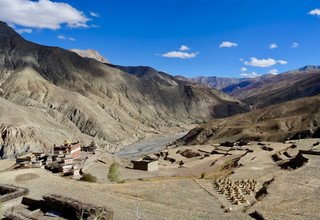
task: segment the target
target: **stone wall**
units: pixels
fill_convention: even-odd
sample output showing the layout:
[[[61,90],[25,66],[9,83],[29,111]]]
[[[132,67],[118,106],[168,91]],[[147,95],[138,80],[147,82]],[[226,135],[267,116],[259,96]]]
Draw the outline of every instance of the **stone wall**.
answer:
[[[19,197],[27,195],[29,192],[29,190],[28,189],[14,186],[2,184],[0,184],[0,198],[1,202],[5,202]]]
[[[52,194],[54,195],[45,196],[43,197],[44,205],[45,205],[47,209],[57,211],[69,219],[94,219],[109,220],[113,219],[113,211],[110,209],[103,207],[101,207],[95,206],[91,204],[83,203],[74,199],[69,198],[58,195]]]

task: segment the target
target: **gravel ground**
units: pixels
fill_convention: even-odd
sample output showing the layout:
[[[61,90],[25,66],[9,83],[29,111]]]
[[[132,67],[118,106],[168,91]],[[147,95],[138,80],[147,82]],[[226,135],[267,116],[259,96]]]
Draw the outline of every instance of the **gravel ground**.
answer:
[[[287,149],[289,145],[280,143],[267,143],[275,150],[271,151],[262,150],[260,145],[254,144],[248,147],[254,151],[247,154],[240,159],[241,166],[234,169],[234,171],[228,178],[236,180],[250,178],[257,179],[259,188],[266,180],[275,179],[267,188],[268,194],[262,200],[254,204],[244,212],[236,207],[231,213],[224,213],[220,205],[228,202],[223,196],[210,189],[212,185],[211,180],[196,181],[190,178],[170,178],[139,181],[128,181],[122,184],[95,183],[91,184],[61,177],[41,169],[28,169],[12,171],[0,171],[0,182],[29,188],[31,197],[40,199],[43,195],[55,193],[98,205],[107,206],[114,210],[116,219],[136,219],[137,206],[142,219],[251,219],[247,214],[257,210],[267,219],[320,219],[320,156],[303,155],[309,159],[305,165],[295,170],[283,170],[271,159],[271,155],[279,151],[287,150],[293,157],[301,149],[310,149],[316,140],[305,140],[297,143],[298,147],[294,149]],[[7,209],[11,204],[4,204]]]
[[[218,216],[223,216],[224,219],[247,219],[247,216],[241,213],[232,215],[223,213],[215,198],[204,191],[196,184],[191,180],[171,180],[131,182],[116,185],[110,184],[91,184],[68,179],[57,176],[41,169],[25,169],[21,170],[0,173],[0,182],[26,187],[30,190],[30,196],[39,199],[44,195],[54,193],[92,203],[99,205],[107,206],[113,209],[115,213],[115,219],[135,219],[138,199],[139,197],[139,213],[142,219],[212,219]],[[16,182],[15,177],[26,174],[35,174],[40,176],[40,178],[32,179],[22,182]]]

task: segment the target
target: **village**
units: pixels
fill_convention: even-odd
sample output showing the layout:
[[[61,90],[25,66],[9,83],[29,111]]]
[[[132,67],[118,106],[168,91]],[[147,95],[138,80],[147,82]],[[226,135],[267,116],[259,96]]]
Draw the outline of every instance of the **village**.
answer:
[[[95,154],[96,150],[98,149],[97,144],[93,141],[87,146],[81,146],[80,142],[74,142],[64,141],[64,144],[60,146],[53,145],[50,155],[44,152],[38,151],[27,153],[23,155],[16,158],[16,163],[13,169],[43,168],[50,171],[53,173],[59,173],[65,176],[69,176],[80,177],[81,173],[80,171],[85,161]],[[159,169],[158,164],[158,160],[150,158],[143,158],[138,160],[132,160],[133,169],[147,171],[156,171]]]
[[[63,145],[59,146],[53,146],[51,154],[45,154],[45,152],[34,152],[23,155],[16,158],[16,162],[15,169],[32,168],[41,168],[49,170],[55,173],[61,173],[65,175],[69,175],[80,176],[80,168],[83,161],[81,157],[81,152],[84,152],[94,154],[97,147],[93,140],[89,146],[81,146],[79,142],[71,143],[65,141]]]

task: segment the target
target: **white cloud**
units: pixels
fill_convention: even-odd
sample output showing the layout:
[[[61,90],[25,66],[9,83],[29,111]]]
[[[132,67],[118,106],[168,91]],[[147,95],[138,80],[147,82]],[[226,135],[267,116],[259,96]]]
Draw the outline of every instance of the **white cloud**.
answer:
[[[178,58],[185,59],[194,58],[200,53],[190,53],[178,51],[172,51],[167,53],[166,53],[162,55],[163,57],[172,58]]]
[[[279,71],[276,69],[272,69],[267,73],[275,75],[279,74]]]
[[[187,46],[185,45],[182,45],[179,50],[182,51],[187,51],[191,49]]]
[[[252,57],[251,56],[250,61],[245,61],[244,64],[248,66],[261,67],[269,67],[275,65],[277,62],[273,59],[270,58],[266,59],[260,59],[260,60],[254,57]]]
[[[244,67],[243,67],[239,70],[242,72],[246,72],[248,69]]]
[[[293,48],[298,48],[300,46],[299,43],[293,42],[292,47]]]
[[[225,48],[236,47],[239,45],[236,43],[230,42],[228,41],[224,41],[226,42],[222,42],[219,46],[221,48]]]
[[[271,58],[265,59],[258,59],[254,57],[252,57],[251,56],[250,61],[245,61],[244,64],[248,66],[261,67],[270,67],[278,63],[278,64],[282,64],[283,65],[288,63],[287,61],[283,60],[275,60]]]
[[[28,33],[28,34],[32,33],[32,29],[28,28],[24,29],[14,29],[20,34]]]
[[[58,39],[66,40],[65,39],[67,38],[63,35],[58,35],[58,37],[57,35]]]
[[[254,72],[250,73],[243,73],[239,75],[246,78],[254,78],[260,76],[260,74],[255,73],[257,72]]]
[[[95,17],[100,17],[100,15],[98,13],[90,11],[90,16]]]
[[[272,49],[278,48],[278,45],[274,43],[273,43],[269,45],[269,48]]]
[[[288,62],[284,60],[279,60],[276,62],[282,65],[288,64]]]
[[[313,15],[320,16],[320,9],[314,9],[310,11],[309,14],[309,15]]]
[[[75,41],[75,38],[71,37],[66,37],[63,35],[58,35],[57,38],[62,40],[66,40]]]
[[[31,28],[41,28],[51,29],[55,30],[61,28],[61,25],[65,24],[69,27],[73,28],[80,27],[88,27],[86,23],[90,20],[83,14],[83,13],[70,5],[66,3],[58,2],[53,2],[49,0],[41,0],[37,1],[27,0],[0,0],[0,20],[5,21],[5,22]]]

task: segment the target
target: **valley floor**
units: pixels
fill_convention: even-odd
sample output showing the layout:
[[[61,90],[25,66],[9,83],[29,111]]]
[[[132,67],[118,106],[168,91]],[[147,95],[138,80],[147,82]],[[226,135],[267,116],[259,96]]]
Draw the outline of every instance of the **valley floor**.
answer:
[[[115,155],[120,157],[127,158],[131,159],[140,157],[146,154],[149,154],[158,152],[164,150],[167,144],[176,140],[182,137],[188,133],[186,132],[175,133],[177,134],[168,135],[164,135],[156,137],[129,145],[125,147],[121,150],[115,153]]]
[[[88,183],[61,177],[42,169],[28,169],[0,171],[0,183],[11,184],[28,188],[30,192],[29,196],[38,200],[44,195],[55,193],[87,202],[108,207],[114,210],[115,219],[136,219],[137,215],[144,219],[251,219],[250,213],[257,211],[266,219],[320,219],[320,198],[319,194],[320,176],[318,169],[320,165],[320,155],[302,154],[308,161],[295,169],[281,169],[279,161],[275,162],[272,158],[275,154],[280,162],[291,161],[300,150],[312,150],[319,152],[319,145],[313,146],[320,139],[308,139],[295,142],[296,147],[292,147],[294,143],[252,143],[245,147],[250,150],[248,154],[240,150],[229,150],[230,155],[220,155],[217,161],[217,155],[209,156],[203,159],[197,158],[186,160],[185,168],[179,168],[174,165],[160,168],[158,175],[171,172],[172,176],[154,177],[147,178],[151,172],[144,172],[145,178],[137,171],[135,180],[128,180],[123,183],[113,184],[103,181],[99,183]],[[253,179],[257,181],[257,191],[244,195],[250,203],[237,205],[231,202],[230,197],[219,192],[214,186],[214,179],[227,178],[233,181]],[[205,165],[212,168],[206,170],[207,177],[201,179],[192,175],[176,175],[179,170],[187,170],[192,171],[194,167]],[[177,151],[187,148],[196,150],[202,147],[200,146],[189,146],[171,150],[170,157],[179,158]],[[4,203],[3,210],[10,210],[11,206],[17,206],[21,201],[14,200],[8,203]],[[255,195],[267,181],[271,182],[265,188],[266,190],[257,201]],[[8,162],[0,161],[0,167],[8,166]],[[211,146],[203,146],[203,150],[208,150]],[[216,161],[214,165],[210,167],[211,161]],[[221,206],[228,208],[230,212],[225,212],[225,208]],[[231,163],[235,158],[238,163]]]

